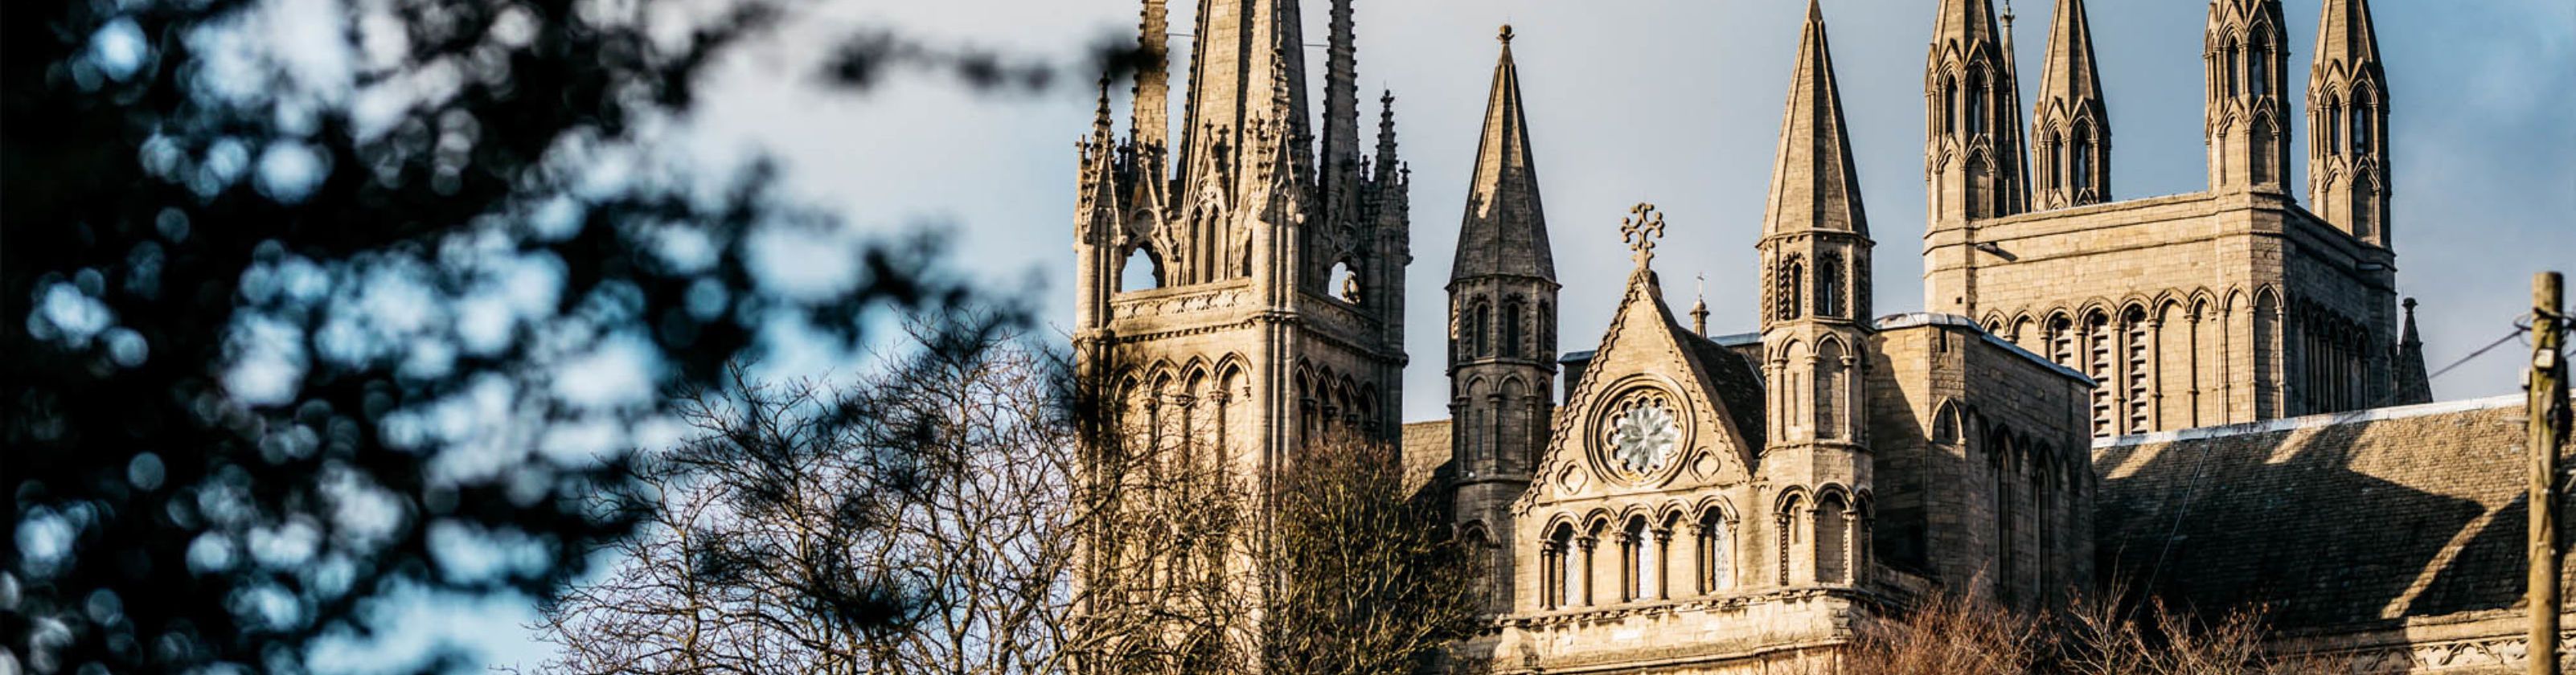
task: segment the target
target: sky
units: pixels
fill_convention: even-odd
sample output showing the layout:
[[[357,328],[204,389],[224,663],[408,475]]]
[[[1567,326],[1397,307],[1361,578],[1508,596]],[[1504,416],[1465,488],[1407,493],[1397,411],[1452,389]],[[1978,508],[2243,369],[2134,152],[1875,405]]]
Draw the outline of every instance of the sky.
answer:
[[[1562,350],[1590,349],[1609,318],[1628,264],[1617,221],[1637,201],[1660,205],[1671,225],[1656,262],[1677,309],[1703,273],[1715,334],[1753,328],[1753,253],[1804,3],[1791,0],[1696,2],[1489,0],[1360,1],[1355,9],[1362,99],[1393,90],[1402,158],[1413,168],[1413,258],[1408,280],[1406,420],[1440,418],[1443,293],[1502,23],[1514,24],[1516,53],[1561,284]],[[955,226],[967,265],[1039,295],[1055,330],[1070,331],[1075,142],[1088,130],[1094,92],[1069,86],[1038,94],[975,94],[932,74],[907,74],[859,96],[804,85],[814,43],[851,30],[889,27],[927,42],[1072,58],[1086,46],[1134,35],[1137,2],[989,1],[825,4],[715,82],[696,139],[719,152],[765,152],[784,161],[789,190],[845,214],[861,229]],[[2527,305],[2532,272],[2576,267],[2576,68],[2576,5],[2552,0],[2381,0],[2373,5],[2391,93],[2392,229],[2401,294],[2418,298],[2428,361],[2435,370],[2504,335]],[[1932,0],[1828,0],[1823,3],[1873,236],[1878,314],[1921,309],[1922,73],[1934,6]],[[2126,200],[2206,189],[2200,91],[2203,3],[2094,1],[2089,7],[2113,131],[2113,197]],[[2442,399],[2515,393],[2519,359],[2500,348],[2434,380]],[[2286,1],[2294,111],[2304,111],[2304,82],[2321,0]],[[2027,0],[2014,7],[2017,60],[2036,70],[2055,3]],[[1307,42],[1323,42],[1326,2],[1307,0]],[[1176,0],[1172,25],[1185,33],[1195,3]],[[2294,147],[2306,147],[2305,117],[2297,114]],[[1186,64],[1186,36],[1173,38],[1177,64]],[[2306,185],[2302,151],[2290,185]],[[2025,111],[2038,84],[2022,82]]]
[[[1442,416],[1442,298],[1497,49],[1495,27],[1510,22],[1561,284],[1561,350],[1591,349],[1606,324],[1630,263],[1616,226],[1632,203],[1654,201],[1670,223],[1655,263],[1676,306],[1687,306],[1691,278],[1704,274],[1714,333],[1752,329],[1755,244],[1804,3],[1794,0],[1357,0],[1357,32],[1363,101],[1392,89],[1403,158],[1413,168],[1412,222],[1406,420]],[[889,29],[921,43],[1077,63],[1091,46],[1133,38],[1138,6],[1133,0],[825,0],[797,6],[779,37],[730,56],[702,86],[702,107],[676,128],[677,150],[711,166],[773,157],[784,193],[844,216],[853,236],[953,227],[959,262],[996,287],[1032,293],[1052,331],[1070,333],[1075,142],[1088,132],[1095,93],[1074,85],[1033,92],[974,92],[945,75],[900,71],[864,93],[822,85],[818,72],[836,39]],[[2394,233],[2401,293],[2419,298],[2429,362],[2439,368],[2504,335],[2527,305],[2530,274],[2543,268],[2576,270],[2576,4],[2556,0],[2380,0],[2375,7],[2391,87]],[[1933,0],[1826,0],[1823,4],[1873,235],[1878,314],[1921,308],[1922,71]],[[2113,126],[2113,196],[2124,200],[2204,189],[2200,99],[2202,2],[2097,0],[2089,6]],[[440,641],[463,641],[496,666],[536,666],[549,652],[514,628],[536,618],[523,598],[445,599],[399,594],[378,606],[399,639],[317,648],[315,666],[326,672],[383,672]],[[2437,397],[2455,399],[2515,392],[2519,349],[2499,349],[2435,380]],[[2031,0],[2016,6],[2018,61],[2037,68],[2053,3]],[[2292,74],[2303,83],[2320,0],[2287,0]],[[784,347],[759,367],[776,376],[845,368],[842,355]],[[837,279],[835,268],[782,251],[762,266],[788,278]],[[1325,0],[1306,0],[1309,43],[1323,42]],[[1186,31],[1195,2],[1176,0],[1171,24]],[[2304,115],[2293,115],[2298,144],[2306,139]],[[2303,162],[2294,162],[2293,185],[2305,185]],[[2023,82],[2024,110],[2037,84]]]

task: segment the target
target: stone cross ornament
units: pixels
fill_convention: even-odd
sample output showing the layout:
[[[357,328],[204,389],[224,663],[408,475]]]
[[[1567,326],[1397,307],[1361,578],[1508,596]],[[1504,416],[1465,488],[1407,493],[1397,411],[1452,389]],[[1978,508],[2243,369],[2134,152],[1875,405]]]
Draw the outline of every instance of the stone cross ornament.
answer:
[[[1640,269],[1649,268],[1657,241],[1663,234],[1665,224],[1662,216],[1653,204],[1642,202],[1631,208],[1631,216],[1622,220],[1623,239],[1633,250],[1632,258]]]

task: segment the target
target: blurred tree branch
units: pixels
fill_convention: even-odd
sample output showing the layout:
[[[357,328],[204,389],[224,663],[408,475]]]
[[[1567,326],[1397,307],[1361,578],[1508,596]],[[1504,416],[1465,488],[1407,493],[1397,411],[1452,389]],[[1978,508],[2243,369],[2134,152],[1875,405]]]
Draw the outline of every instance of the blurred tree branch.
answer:
[[[939,236],[823,239],[834,219],[778,198],[765,164],[728,176],[655,155],[711,66],[743,43],[764,39],[795,3],[737,0],[708,5],[580,0],[137,0],[129,2],[13,2],[0,9],[0,223],[1,437],[6,443],[0,518],[15,534],[0,542],[0,640],[29,672],[185,670],[215,664],[294,672],[316,636],[370,634],[359,609],[397,589],[546,595],[583,569],[586,551],[632,533],[654,498],[622,453],[676,412],[662,391],[721,385],[726,364],[761,355],[760,332],[785,323],[845,351],[858,347],[869,314],[997,304],[947,264]],[[971,88],[1087,79],[1010,75],[1034,61],[914,48],[898,60],[854,47],[820,81],[855,92],[876,80],[842,75],[918,67],[956,74]],[[766,283],[754,250],[777,238],[854,273],[823,292]],[[471,565],[470,549],[501,549],[506,565]]]

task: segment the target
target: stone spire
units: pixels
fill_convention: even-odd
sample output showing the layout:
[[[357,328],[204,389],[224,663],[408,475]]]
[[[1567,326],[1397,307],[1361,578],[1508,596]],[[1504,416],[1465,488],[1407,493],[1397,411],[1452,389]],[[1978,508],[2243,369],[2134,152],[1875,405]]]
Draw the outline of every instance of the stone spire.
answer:
[[[1255,168],[1245,142],[1249,128],[1266,119],[1281,125],[1274,131],[1303,146],[1309,137],[1301,16],[1296,0],[1201,0],[1197,15],[1179,183],[1185,189],[1194,189],[1214,171],[1238,183]]]
[[[1966,228],[1971,221],[2016,214],[2028,207],[2028,188],[2024,174],[2018,90],[2010,56],[2005,52],[1991,0],[1941,0],[1936,17],[1936,29],[1927,54],[1926,80],[1928,128],[1926,154],[1928,213],[1933,231]]]
[[[1809,230],[1828,230],[1867,235],[1868,231],[1820,7],[1812,0],[1794,67],[1775,159],[1773,182],[1766,207],[1763,233],[1766,237],[1799,234]]]
[[[1324,102],[1322,185],[1325,213],[1336,222],[1354,222],[1359,218],[1361,207],[1358,191],[1360,181],[1355,56],[1356,47],[1353,26],[1351,0],[1331,0]]]
[[[1806,319],[1853,326],[1870,315],[1867,271],[1871,244],[1820,5],[1811,1],[1792,75],[1760,241],[1767,290],[1762,323],[1767,334],[1775,325]]]
[[[1999,19],[1999,33],[1998,38],[2004,62],[2005,72],[2017,80],[2017,52],[2014,45],[2014,23],[2016,16],[2012,9],[2010,0],[2005,0]]]
[[[2034,191],[2034,209],[2064,208],[2111,201],[2109,155],[2111,130],[2083,0],[2059,0],[2053,17],[2043,69],[2040,93],[2032,126],[2032,168],[2039,184]]]
[[[1452,413],[1453,513],[1459,530],[1492,542],[1518,542],[1510,504],[1527,491],[1550,434],[1557,352],[1555,310],[1558,290],[1511,45],[1512,29],[1505,25],[1498,36],[1502,42],[1449,284],[1451,409]],[[1488,613],[1510,612],[1515,594],[1511,584],[1497,584],[1488,597]],[[1488,559],[1486,569],[1500,570],[1496,578],[1512,579],[1513,555],[1501,554]],[[1394,161],[1391,133],[1382,136],[1381,173]],[[1508,551],[1507,545],[1479,550]]]
[[[1406,169],[1399,164],[1397,135],[1394,120],[1393,104],[1395,99],[1390,90],[1384,90],[1381,99],[1382,110],[1377,141],[1377,153],[1371,158],[1374,168],[1373,182],[1384,184],[1396,178],[1398,174]]]
[[[2419,335],[2414,311],[2419,303],[2413,298],[2406,298],[2402,303],[2404,310],[2403,326],[2396,356],[2396,384],[2391,405],[2407,405],[2429,403],[2434,400],[2430,388],[2422,342]]]
[[[2364,242],[2388,246],[2388,156],[2385,135],[2388,117],[2386,81],[2367,0],[2327,0],[2323,5],[2307,101],[2311,135],[2309,170],[2311,206],[2318,215]]]
[[[2374,26],[2367,0],[2326,0],[2322,5],[2315,59],[2320,63],[2339,61],[2355,64],[2366,63],[2376,65],[2380,59]]]
[[[2208,82],[2205,112],[2205,134],[2209,152],[2210,185],[2213,192],[2281,192],[2288,174],[2287,151],[2289,131],[2283,86],[2286,75],[2286,34],[2279,0],[2214,0],[2209,5],[2204,54]]]
[[[1510,45],[1514,33],[1505,25],[1499,35],[1502,46],[1493,82],[1452,273],[1453,281],[1474,277],[1494,275],[1526,276],[1553,281],[1555,276],[1516,67]]]
[[[1144,0],[1141,14],[1138,43],[1142,58],[1135,79],[1131,131],[1137,145],[1150,151],[1164,148],[1168,142],[1169,75],[1168,22],[1167,0]]]

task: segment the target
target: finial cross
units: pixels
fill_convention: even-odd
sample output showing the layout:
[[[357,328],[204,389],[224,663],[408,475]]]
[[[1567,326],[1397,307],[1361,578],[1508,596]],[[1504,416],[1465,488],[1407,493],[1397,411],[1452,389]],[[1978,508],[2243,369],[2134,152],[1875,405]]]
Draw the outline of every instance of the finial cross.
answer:
[[[1642,202],[1631,208],[1631,217],[1623,219],[1622,227],[1623,239],[1632,249],[1632,257],[1640,269],[1649,267],[1659,238],[1663,235],[1665,224],[1662,216],[1653,204]]]

